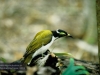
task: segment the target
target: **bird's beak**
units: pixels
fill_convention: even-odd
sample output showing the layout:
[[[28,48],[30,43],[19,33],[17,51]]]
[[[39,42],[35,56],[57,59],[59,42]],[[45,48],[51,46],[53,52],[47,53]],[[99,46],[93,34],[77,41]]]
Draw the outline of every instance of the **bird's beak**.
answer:
[[[71,36],[69,33],[68,36]]]
[[[69,33],[68,36],[69,37],[73,38]]]

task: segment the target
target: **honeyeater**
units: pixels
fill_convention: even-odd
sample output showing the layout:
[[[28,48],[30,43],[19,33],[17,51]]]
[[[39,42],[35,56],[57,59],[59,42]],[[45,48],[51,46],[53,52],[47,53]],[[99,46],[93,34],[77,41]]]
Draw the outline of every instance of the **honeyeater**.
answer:
[[[23,56],[23,63],[29,65],[34,62],[39,55],[41,55],[46,52],[56,39],[60,38],[61,37],[67,36],[68,37],[69,36],[70,38],[70,33],[69,35],[66,31],[59,29],[58,29],[54,31],[49,30],[45,30],[38,32],[34,38],[27,47],[26,50],[25,54]]]

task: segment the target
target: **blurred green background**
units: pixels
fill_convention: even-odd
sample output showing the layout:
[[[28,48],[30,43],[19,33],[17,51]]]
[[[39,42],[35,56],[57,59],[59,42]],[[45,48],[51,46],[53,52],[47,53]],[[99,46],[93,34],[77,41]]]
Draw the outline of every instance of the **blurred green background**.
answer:
[[[25,52],[27,46],[33,38],[37,32],[47,29],[51,30],[62,29],[66,31],[72,35],[75,39],[66,38],[62,38],[54,42],[52,46],[49,48],[54,52],[67,52],[72,54],[75,58],[89,61],[98,62],[98,58],[97,54],[98,52],[97,31],[96,12],[96,1],[94,0],[0,0],[0,57],[6,58],[7,62],[11,62],[20,59]]]

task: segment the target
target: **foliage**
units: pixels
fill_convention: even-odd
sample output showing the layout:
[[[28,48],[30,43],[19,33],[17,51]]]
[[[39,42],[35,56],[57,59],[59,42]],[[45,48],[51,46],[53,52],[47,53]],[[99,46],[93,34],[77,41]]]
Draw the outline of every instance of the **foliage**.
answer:
[[[67,69],[61,74],[64,75],[82,75],[80,74],[84,75],[82,74],[88,75],[89,75],[89,74],[83,66],[74,66],[74,59],[72,58],[70,58],[70,64],[69,64]]]

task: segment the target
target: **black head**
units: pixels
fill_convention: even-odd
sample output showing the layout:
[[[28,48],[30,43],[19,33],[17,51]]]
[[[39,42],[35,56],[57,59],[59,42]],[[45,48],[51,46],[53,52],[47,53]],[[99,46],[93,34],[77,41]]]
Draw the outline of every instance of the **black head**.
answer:
[[[55,30],[57,31],[52,31],[52,32],[55,38],[56,37],[58,38],[66,36],[70,37],[72,36],[65,31],[60,29]]]

